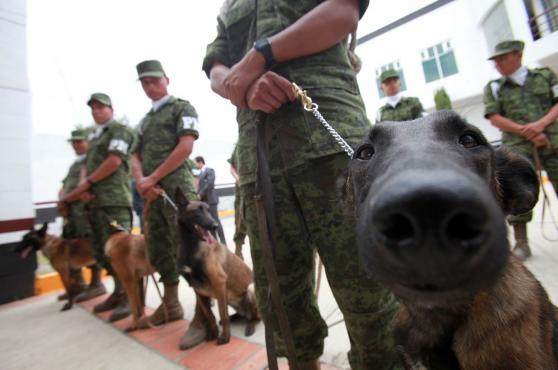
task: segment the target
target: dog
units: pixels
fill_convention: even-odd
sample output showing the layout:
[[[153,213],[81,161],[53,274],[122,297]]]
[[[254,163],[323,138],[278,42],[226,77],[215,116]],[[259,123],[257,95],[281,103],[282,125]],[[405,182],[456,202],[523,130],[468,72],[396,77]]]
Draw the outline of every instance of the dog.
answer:
[[[123,330],[129,332],[137,329],[139,319],[143,315],[145,303],[143,278],[156,272],[149,260],[144,235],[135,235],[115,223],[111,223],[112,234],[105,243],[104,252],[110,259],[112,267],[115,273],[120,280],[125,291],[132,314],[132,324]]]
[[[216,221],[210,216],[208,204],[200,201],[188,201],[180,189],[176,189],[175,197],[178,208],[177,221],[180,246],[179,253],[179,264],[182,275],[192,287],[198,296],[212,298],[217,300],[222,328],[222,332],[218,335],[218,329],[213,314],[207,305],[202,304],[209,328],[208,339],[217,337],[218,345],[230,342],[230,319],[227,312],[227,305],[232,306],[239,315],[247,319],[245,331],[246,336],[252,335],[255,330],[255,324],[261,319],[256,305],[252,272],[245,262],[233,253],[224,245],[216,241],[210,233],[214,233],[218,226]]]
[[[479,129],[469,124],[453,112],[440,111],[414,121],[402,122],[385,122],[375,125],[357,149],[349,165],[347,199],[356,215],[359,253],[365,269],[370,275],[394,293],[401,301],[394,331],[396,347],[406,370],[446,369],[479,370],[558,370],[558,309],[551,303],[545,290],[529,270],[510,253],[504,214],[519,214],[531,210],[538,199],[539,185],[535,170],[528,160],[503,148],[493,149]]]
[[[68,310],[72,308],[76,296],[84,288],[75,282],[77,271],[81,276],[81,267],[94,266],[97,262],[93,254],[91,243],[89,239],[75,239],[67,240],[53,235],[47,234],[48,223],[44,223],[39,230],[32,229],[24,235],[14,250],[23,258],[26,258],[32,249],[36,251],[41,250],[47,258],[56,272],[59,274],[65,289],[68,300],[62,308],[62,311]]]

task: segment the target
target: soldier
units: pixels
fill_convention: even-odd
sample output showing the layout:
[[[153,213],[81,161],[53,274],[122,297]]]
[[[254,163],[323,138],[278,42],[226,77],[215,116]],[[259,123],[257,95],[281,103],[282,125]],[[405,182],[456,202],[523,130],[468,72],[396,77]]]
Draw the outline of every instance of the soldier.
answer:
[[[90,137],[90,145],[85,162],[87,179],[79,184],[77,188],[63,198],[63,202],[74,202],[80,198],[88,201],[87,207],[92,229],[92,243],[95,256],[98,262],[114,277],[114,291],[106,300],[94,306],[94,312],[98,313],[114,309],[107,320],[115,321],[126,317],[131,313],[125,293],[121,284],[104,253],[104,245],[110,234],[110,221],[113,220],[122,226],[130,229],[132,225],[131,202],[130,152],[134,142],[134,135],[131,129],[113,119],[113,109],[110,97],[103,93],[93,93],[87,103],[91,108],[93,118],[96,124],[95,131]]]
[[[382,90],[386,96],[386,104],[378,109],[376,118],[376,122],[387,121],[404,121],[411,120],[422,117],[424,114],[424,109],[419,99],[415,97],[403,97],[400,91],[401,85],[399,73],[392,68],[381,73],[380,78]]]
[[[149,322],[154,325],[160,325],[166,321],[165,304],[169,321],[183,319],[183,309],[178,298],[179,273],[177,267],[177,256],[178,250],[175,211],[160,195],[162,191],[174,199],[176,188],[181,188],[190,200],[196,199],[192,173],[188,169],[186,160],[192,151],[194,142],[198,137],[197,127],[198,123],[197,114],[193,106],[187,101],[175,97],[168,94],[169,79],[166,75],[160,62],[156,60],[148,60],[137,64],[137,72],[145,93],[152,101],[152,108],[141,121],[137,129],[138,144],[135,149],[132,158],[133,172],[138,191],[144,199],[151,201],[147,215],[146,224],[147,242],[150,261],[159,273],[164,286],[164,295],[162,303],[150,317],[141,319],[138,325],[141,329],[149,327]]]
[[[208,47],[202,68],[210,79],[212,89],[238,107],[237,119],[239,128],[238,150],[241,195],[245,202],[246,223],[250,240],[258,303],[264,316],[268,315],[268,285],[263,266],[257,223],[254,183],[256,179],[256,143],[255,126],[260,116],[268,129],[269,161],[277,229],[275,262],[284,303],[293,333],[299,369],[318,369],[328,328],[320,315],[314,290],[314,249],[318,250],[338,304],[343,314],[351,342],[349,360],[353,369],[392,369],[397,360],[393,346],[391,322],[398,306],[392,294],[367,277],[359,265],[354,220],[345,214],[339,204],[335,180],[342,174],[348,163],[348,157],[311,113],[305,112],[299,102],[291,103],[295,98],[290,80],[308,89],[311,97],[319,106],[321,113],[344,139],[355,146],[371,128],[347,54],[346,36],[353,31],[368,5],[368,0],[328,0],[319,2],[314,0],[260,0],[256,3],[248,0],[225,1],[218,18],[218,36]],[[285,356],[287,352],[277,331],[278,354]],[[258,111],[269,113],[262,117]]]
[[[497,43],[493,55],[488,59],[494,61],[496,68],[501,75],[499,79],[492,80],[485,86],[484,93],[485,117],[489,119],[491,123],[502,131],[502,142],[511,149],[529,158],[534,162],[534,155],[535,149],[540,158],[542,167],[546,171],[555,191],[558,185],[558,157],[555,152],[558,147],[558,81],[555,73],[547,68],[541,68],[529,69],[522,65],[524,42],[517,40],[510,40]],[[513,226],[516,243],[513,249],[514,254],[523,260],[529,257],[531,253],[527,236],[527,224],[532,218],[532,211],[522,215],[508,217],[508,222]]]
[[[235,231],[233,239],[235,244],[235,254],[243,259],[242,249],[247,233],[246,227],[243,214],[244,210],[243,200],[240,193],[240,178],[237,169],[238,163],[236,146],[229,160],[230,166],[230,172],[235,180],[235,196],[234,200],[235,222]]]
[[[62,199],[64,195],[68,194],[78,186],[81,174],[85,166],[85,159],[89,144],[87,138],[87,130],[79,129],[71,131],[71,138],[68,140],[71,144],[77,157],[70,167],[69,171],[62,183],[62,187],[59,192],[59,198]],[[62,235],[63,239],[70,239],[91,238],[91,229],[85,208],[85,204],[80,201],[68,204],[68,208],[61,202],[62,207],[61,212],[64,216],[64,223]],[[72,269],[70,271],[71,276],[70,280],[75,284],[79,291],[85,291],[84,294],[76,296],[76,301],[79,302],[90,297],[94,297],[106,293],[106,290],[100,279],[100,266],[96,265],[90,267],[92,274],[90,285],[86,287],[83,278],[81,268],[76,270]],[[63,294],[59,299],[65,299],[67,295]]]

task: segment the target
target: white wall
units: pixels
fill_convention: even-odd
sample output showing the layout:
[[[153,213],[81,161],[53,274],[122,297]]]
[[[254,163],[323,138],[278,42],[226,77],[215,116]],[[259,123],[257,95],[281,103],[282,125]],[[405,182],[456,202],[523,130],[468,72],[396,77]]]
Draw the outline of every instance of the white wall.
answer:
[[[30,136],[31,128],[28,83],[26,71],[26,2],[19,0],[0,0],[0,172],[2,176],[0,183],[0,221],[28,218],[34,217],[31,190],[30,151]],[[0,234],[0,244],[14,240],[13,235]]]

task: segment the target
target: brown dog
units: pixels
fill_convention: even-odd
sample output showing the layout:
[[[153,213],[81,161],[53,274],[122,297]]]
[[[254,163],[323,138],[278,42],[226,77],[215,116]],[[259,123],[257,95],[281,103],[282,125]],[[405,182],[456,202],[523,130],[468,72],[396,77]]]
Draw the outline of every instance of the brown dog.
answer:
[[[91,266],[96,264],[96,260],[93,255],[91,243],[89,239],[78,239],[66,240],[53,235],[47,234],[48,223],[44,223],[42,227],[38,230],[33,229],[24,235],[15,250],[24,258],[28,255],[31,250],[41,250],[48,259],[55,271],[59,274],[62,281],[68,297],[68,302],[63,306],[62,310],[67,310],[72,308],[75,296],[81,291],[80,287],[76,285],[75,276],[71,271],[77,271],[81,274],[81,267]],[[92,274],[100,274],[98,270]]]
[[[232,306],[240,316],[245,317],[248,321],[245,331],[246,336],[252,335],[255,330],[255,325],[260,319],[255,300],[255,295],[251,285],[253,280],[252,272],[245,262],[213,238],[209,233],[217,230],[217,224],[210,215],[208,205],[199,201],[188,201],[178,188],[176,198],[178,208],[178,232],[180,241],[179,264],[182,268],[182,274],[195,291],[197,295],[217,299],[222,330],[219,336],[215,317],[207,306],[202,304],[209,326],[208,338],[215,338],[218,334],[217,344],[224,344],[230,341],[230,320],[227,310],[227,305]]]
[[[131,234],[126,230],[114,225],[113,227],[115,232],[109,238],[105,244],[105,254],[110,258],[111,264],[117,276],[120,280],[126,293],[127,297],[132,313],[133,321],[131,325],[124,330],[131,331],[137,329],[138,321],[143,314],[144,306],[144,299],[143,278],[155,272],[149,260],[144,236]]]
[[[437,112],[420,119],[408,122],[386,122],[375,125],[358,149],[350,165],[351,192],[358,222],[357,231],[360,255],[364,266],[371,276],[394,292],[402,302],[395,328],[395,341],[404,366],[407,370],[444,369],[478,370],[558,370],[558,311],[534,276],[510,253],[504,214],[520,214],[532,209],[538,198],[538,180],[533,167],[527,159],[501,148],[495,151],[477,128],[467,123],[453,112]]]

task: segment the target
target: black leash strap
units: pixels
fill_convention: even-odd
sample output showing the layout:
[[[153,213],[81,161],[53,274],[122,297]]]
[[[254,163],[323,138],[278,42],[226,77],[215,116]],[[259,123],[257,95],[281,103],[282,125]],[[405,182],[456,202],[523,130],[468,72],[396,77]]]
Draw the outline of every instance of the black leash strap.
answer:
[[[278,370],[277,357],[273,335],[273,313],[275,313],[278,325],[287,348],[288,360],[290,369],[299,370],[295,349],[294,340],[280,291],[279,282],[274,262],[276,248],[274,238],[276,231],[272,193],[271,180],[267,155],[267,143],[265,119],[266,115],[262,112],[258,112],[256,121],[257,143],[257,168],[256,191],[256,202],[259,234],[263,263],[269,285],[268,308],[268,313],[265,324],[266,348],[269,370]]]

